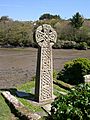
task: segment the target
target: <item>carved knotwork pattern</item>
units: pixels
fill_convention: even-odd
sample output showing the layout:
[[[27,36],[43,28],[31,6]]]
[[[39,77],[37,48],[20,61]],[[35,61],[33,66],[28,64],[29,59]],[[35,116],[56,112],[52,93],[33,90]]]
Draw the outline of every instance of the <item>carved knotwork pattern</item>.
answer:
[[[51,67],[51,49],[49,48],[42,48],[42,63],[41,67],[42,65],[41,70],[41,100],[49,98],[53,97],[52,96],[52,85],[51,87],[52,83],[52,79],[51,72],[52,72]]]
[[[39,46],[44,47],[49,47],[49,46],[54,44],[56,42],[57,36],[56,31],[49,25],[45,24],[43,25],[38,27],[36,33],[36,40],[39,45]]]
[[[36,33],[36,40],[39,45],[41,48],[41,58],[40,58],[41,60],[40,67],[41,65],[40,70],[40,85],[41,83],[40,88],[41,86],[40,90],[40,94],[39,92],[40,98],[41,101],[50,99],[51,97],[52,99],[52,88],[53,90],[52,85],[53,81],[52,74],[52,46],[56,41],[57,35],[53,28],[49,25],[45,24],[43,25],[38,27]]]

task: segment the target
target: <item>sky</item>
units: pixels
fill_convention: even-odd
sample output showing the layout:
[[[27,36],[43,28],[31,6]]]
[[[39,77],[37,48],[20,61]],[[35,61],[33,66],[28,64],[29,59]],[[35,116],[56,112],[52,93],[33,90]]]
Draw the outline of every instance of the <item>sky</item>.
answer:
[[[46,13],[49,13],[53,15],[61,15],[59,16],[63,19],[67,19],[72,18],[72,16],[78,12],[82,15],[85,17],[83,18],[90,18],[90,0],[0,0],[0,17],[3,16],[8,16],[14,20],[27,21],[31,21],[29,20],[33,21],[38,20],[40,16]]]

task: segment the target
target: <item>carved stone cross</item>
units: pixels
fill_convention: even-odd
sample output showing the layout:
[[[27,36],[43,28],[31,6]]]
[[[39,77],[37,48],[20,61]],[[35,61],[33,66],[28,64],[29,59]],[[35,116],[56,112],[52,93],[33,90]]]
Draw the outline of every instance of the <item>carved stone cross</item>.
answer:
[[[43,25],[38,27],[36,31],[36,40],[39,46],[38,50],[37,65],[36,77],[35,88],[35,92],[36,98],[38,102],[44,102],[52,99],[53,97],[53,72],[52,57],[52,45],[54,45],[54,42],[55,44],[57,38],[57,34],[56,31],[49,25],[45,24]]]

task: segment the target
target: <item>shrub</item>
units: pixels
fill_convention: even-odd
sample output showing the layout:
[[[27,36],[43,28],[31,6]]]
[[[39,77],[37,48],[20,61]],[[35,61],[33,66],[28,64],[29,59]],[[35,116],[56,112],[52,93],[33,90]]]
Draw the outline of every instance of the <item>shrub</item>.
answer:
[[[64,66],[64,67],[58,74],[57,79],[61,80],[70,84],[76,85],[77,84],[84,83],[84,79],[83,76],[87,74],[90,74],[90,60],[86,58],[77,58],[79,59],[75,59],[71,61],[66,63]]]
[[[76,48],[80,50],[87,50],[88,48],[88,46],[86,42],[81,42],[77,44]]]
[[[90,120],[90,85],[86,84],[80,84],[79,86],[75,87],[76,88],[67,94],[69,95],[62,95],[58,97],[60,98],[58,98],[52,103],[51,112],[51,116],[52,118],[50,119],[55,120]]]
[[[64,41],[64,46],[63,44],[62,48],[67,49],[71,49],[75,47],[76,43],[75,41]]]
[[[75,48],[76,44],[76,42],[75,41],[71,41],[65,40],[66,41],[62,40],[58,40],[57,42],[53,47],[53,48],[57,48],[61,49],[59,48],[70,49]]]

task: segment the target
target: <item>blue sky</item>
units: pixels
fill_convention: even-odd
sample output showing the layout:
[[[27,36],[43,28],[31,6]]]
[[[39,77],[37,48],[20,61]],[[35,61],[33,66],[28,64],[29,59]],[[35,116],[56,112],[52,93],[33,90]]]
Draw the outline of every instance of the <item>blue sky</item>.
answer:
[[[0,17],[3,16],[8,16],[13,19],[16,20],[38,20],[41,15],[45,13],[55,14],[60,15],[61,18],[66,19],[70,18],[77,12],[78,12],[86,18],[90,18],[90,0],[0,0]]]

